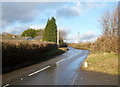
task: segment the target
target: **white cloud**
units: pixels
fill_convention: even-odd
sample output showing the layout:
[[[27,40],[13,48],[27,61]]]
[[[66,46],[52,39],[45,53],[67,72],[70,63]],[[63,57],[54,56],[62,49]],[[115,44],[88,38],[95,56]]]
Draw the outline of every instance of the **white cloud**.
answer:
[[[67,38],[67,42],[68,42],[72,43],[70,42],[75,43],[84,42],[82,43],[87,42],[93,42],[100,36],[96,34],[96,33],[92,31],[88,31],[84,33],[78,36],[79,35],[74,35]]]
[[[31,25],[30,28],[35,29],[44,29],[45,27],[46,26],[35,25]]]
[[[44,2],[3,2],[2,5],[2,21],[4,21],[4,26],[8,26],[8,24],[11,25],[15,23],[16,22],[24,23],[28,23],[32,22],[36,19],[38,20],[43,19],[41,15],[46,15],[45,12],[49,13],[47,14],[50,15],[53,10],[60,6],[62,6],[63,3],[58,3],[54,2],[56,3]],[[38,18],[39,16],[39,19]]]
[[[61,8],[56,11],[56,15],[60,17],[64,17],[69,18],[67,17],[72,17],[72,18],[80,15],[81,13],[81,3],[79,2],[75,2],[75,5],[74,6],[66,5],[65,6]]]
[[[98,2],[100,3],[96,2],[86,2],[86,6],[90,9],[99,8],[108,6],[107,2]]]
[[[79,16],[84,13],[95,9],[97,8],[101,8],[102,6],[102,8],[108,6],[108,3],[106,2],[98,2],[100,3],[96,2],[92,2],[91,0],[87,2],[83,4],[82,5],[80,1],[74,2],[72,3],[75,5],[70,5],[68,4],[67,6],[67,4],[62,7],[58,9],[57,8],[56,15],[60,17],[71,18],[78,16]]]
[[[106,6],[106,3],[101,4],[99,5],[94,2],[89,3],[88,1],[86,6],[84,6],[80,3],[82,2],[77,1],[79,2],[73,2],[74,5],[72,6],[68,4],[62,3],[58,3],[42,2],[36,3],[38,2],[3,2],[2,5],[2,20],[4,24],[4,26],[12,25],[12,23],[19,22],[17,21],[24,23],[26,23],[34,21],[34,20],[38,18],[35,17],[39,17],[39,21],[42,17],[41,14],[48,15],[46,16],[53,14],[57,13],[56,14],[57,16],[68,17],[66,18],[70,17],[72,18],[78,16],[85,11],[86,11],[86,8],[90,9],[93,8]],[[47,12],[46,14],[44,13]]]
[[[22,34],[23,31],[29,29],[31,27],[27,26],[14,26],[16,27],[4,29],[2,32],[7,32],[13,34]]]
[[[6,21],[8,23],[12,23],[17,21],[24,22],[29,22],[33,20],[38,12],[37,9],[38,11],[38,3],[32,3],[26,2],[28,3],[22,2],[17,3],[19,2],[10,2],[12,3],[8,2],[7,3],[3,3],[2,6],[2,12],[3,16],[2,14],[3,21]]]
[[[76,5],[73,7],[71,7],[72,10],[76,12],[76,14],[80,15],[82,9],[81,8],[82,6],[80,2],[76,2]]]
[[[80,42],[93,42],[97,39],[98,35],[93,31],[88,31],[86,32],[81,35],[80,36]]]

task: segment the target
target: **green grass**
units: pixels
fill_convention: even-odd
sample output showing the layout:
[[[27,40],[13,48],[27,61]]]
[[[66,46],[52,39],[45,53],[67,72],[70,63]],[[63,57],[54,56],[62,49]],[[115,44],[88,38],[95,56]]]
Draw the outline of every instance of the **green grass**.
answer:
[[[92,54],[90,54],[86,60],[84,61],[88,63],[88,67],[86,68],[85,69],[84,64],[83,62],[82,69],[92,71],[101,72],[109,74],[117,75],[118,73],[118,55],[114,53],[108,53],[102,52],[100,53],[99,51],[98,53]]]

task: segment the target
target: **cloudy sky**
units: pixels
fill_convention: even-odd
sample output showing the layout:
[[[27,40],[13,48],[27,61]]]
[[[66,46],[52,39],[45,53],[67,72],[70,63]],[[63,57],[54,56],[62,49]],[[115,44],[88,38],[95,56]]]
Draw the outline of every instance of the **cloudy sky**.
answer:
[[[56,21],[58,28],[68,32],[67,38],[66,38],[68,42],[79,42],[77,41],[84,42],[89,42],[95,41],[95,39],[101,35],[100,26],[98,19],[101,17],[102,13],[106,11],[107,10],[112,10],[117,4],[117,2],[82,2],[79,1],[75,2],[2,2],[2,32],[0,32],[0,33],[4,32],[8,32],[14,34],[20,34],[25,30],[29,28],[33,28],[37,29],[41,28],[42,29],[45,27],[47,20],[53,16],[56,18]]]

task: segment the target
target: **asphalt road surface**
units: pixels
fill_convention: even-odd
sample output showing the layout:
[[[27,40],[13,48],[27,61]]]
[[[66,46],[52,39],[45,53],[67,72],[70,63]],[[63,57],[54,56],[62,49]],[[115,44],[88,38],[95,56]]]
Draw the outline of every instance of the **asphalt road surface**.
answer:
[[[34,65],[18,70],[7,74],[3,75],[3,82],[4,86],[15,85],[73,85],[78,73],[78,71],[82,63],[85,59],[88,56],[89,52],[88,50],[79,50],[69,47],[69,51],[68,51],[61,55],[57,56],[57,57],[47,61]]]
[[[82,71],[80,68],[80,67],[82,63],[87,57],[90,51],[88,50],[79,50],[69,47],[69,51],[65,52],[65,53],[54,58],[43,62],[26,67],[9,73],[3,75],[3,83],[2,81],[3,87],[7,87],[11,85],[117,85],[118,83],[118,81],[117,76],[112,76],[100,73],[94,72]]]

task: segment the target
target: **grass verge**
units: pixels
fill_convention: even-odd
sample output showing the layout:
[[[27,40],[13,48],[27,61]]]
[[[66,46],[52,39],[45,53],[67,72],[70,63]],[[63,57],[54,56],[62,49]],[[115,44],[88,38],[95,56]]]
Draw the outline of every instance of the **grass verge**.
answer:
[[[109,53],[101,52],[97,52],[99,53],[91,54],[89,55],[87,59],[86,59],[82,65],[82,69],[90,71],[93,71],[105,73],[113,75],[118,75],[118,55],[114,53]],[[88,63],[88,67],[84,67],[84,63],[87,62]]]

